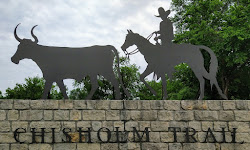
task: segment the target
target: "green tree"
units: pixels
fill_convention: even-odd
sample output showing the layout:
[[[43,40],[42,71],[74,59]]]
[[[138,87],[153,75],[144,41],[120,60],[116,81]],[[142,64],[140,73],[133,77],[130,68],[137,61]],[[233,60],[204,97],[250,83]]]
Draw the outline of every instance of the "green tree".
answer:
[[[191,43],[197,45],[205,45],[213,49],[218,59],[219,65],[219,71],[217,75],[217,79],[222,86],[223,92],[231,99],[250,99],[249,92],[250,82],[249,78],[250,74],[249,68],[250,64],[250,36],[249,32],[250,6],[248,0],[208,0],[210,1],[202,0],[172,0],[172,10],[176,12],[175,16],[172,19],[176,27],[175,42],[178,43]],[[219,98],[216,90],[210,91],[209,84],[206,84],[207,98]],[[209,55],[203,52],[205,59],[205,66],[209,65]],[[189,77],[191,81],[186,81],[195,85],[193,77],[195,76],[191,75]]]
[[[3,99],[4,98],[1,91],[0,92],[0,99]]]
[[[5,99],[40,99],[42,95],[44,87],[45,81],[43,78],[38,77],[34,77],[32,78],[30,77],[25,79],[25,83],[23,84],[21,84],[17,83],[15,87],[12,89],[10,88],[6,89]],[[53,85],[49,96],[50,99],[61,99],[63,98],[61,92],[58,92],[58,87],[55,85]]]

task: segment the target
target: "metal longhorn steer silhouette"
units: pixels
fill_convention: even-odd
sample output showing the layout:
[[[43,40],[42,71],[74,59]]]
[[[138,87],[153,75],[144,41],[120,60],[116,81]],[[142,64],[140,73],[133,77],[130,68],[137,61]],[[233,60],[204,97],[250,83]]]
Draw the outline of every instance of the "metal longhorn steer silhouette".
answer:
[[[37,44],[39,39],[34,35],[33,30],[36,26],[31,29],[31,34],[35,41],[28,39],[22,39],[17,36],[16,30],[19,24],[15,27],[14,34],[16,40],[20,42],[17,51],[11,59],[13,63],[18,64],[20,60],[27,58],[33,60],[40,68],[43,74],[44,79],[46,80],[43,94],[41,99],[47,99],[48,94],[51,88],[53,82],[57,83],[64,97],[64,99],[68,99],[65,86],[64,87],[63,79],[75,79],[80,82],[84,77],[89,76],[91,83],[91,90],[89,94],[85,99],[91,99],[93,95],[98,87],[97,76],[100,75],[104,76],[108,80],[109,80],[114,87],[115,91],[115,98],[120,100],[121,96],[119,86],[119,84],[115,76],[113,68],[114,56],[117,60],[117,70],[119,77],[120,83],[126,95],[129,97],[130,95],[124,86],[122,82],[119,65],[119,58],[118,53],[115,47],[110,45],[102,46],[96,46],[76,48],[64,47],[59,47],[45,46]]]

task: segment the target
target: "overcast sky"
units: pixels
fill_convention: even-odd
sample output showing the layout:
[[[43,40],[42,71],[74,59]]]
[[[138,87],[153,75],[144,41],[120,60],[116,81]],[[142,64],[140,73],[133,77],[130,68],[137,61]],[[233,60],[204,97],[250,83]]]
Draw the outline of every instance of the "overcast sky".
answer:
[[[19,23],[21,23],[17,31],[19,37],[33,40],[30,33],[31,28],[35,25],[39,25],[34,30],[35,35],[38,37],[40,45],[71,47],[83,47],[95,45],[113,45],[120,51],[120,55],[124,55],[120,48],[124,41],[128,28],[146,37],[154,31],[159,30],[160,19],[154,16],[158,14],[158,8],[161,7],[165,8],[166,10],[170,8],[170,0],[71,0],[73,1],[65,0],[1,0],[0,3],[0,84],[0,91],[4,92],[8,87],[13,88],[16,83],[24,83],[24,78],[37,76],[42,77],[42,73],[38,66],[32,60],[26,59],[22,60],[18,65],[12,63],[10,58],[13,56],[17,49],[19,42],[15,40],[13,33],[15,26]],[[137,54],[130,57],[131,63],[134,63],[140,66],[140,72],[143,72],[147,64],[141,54]],[[63,80],[70,89],[72,88],[72,80]]]

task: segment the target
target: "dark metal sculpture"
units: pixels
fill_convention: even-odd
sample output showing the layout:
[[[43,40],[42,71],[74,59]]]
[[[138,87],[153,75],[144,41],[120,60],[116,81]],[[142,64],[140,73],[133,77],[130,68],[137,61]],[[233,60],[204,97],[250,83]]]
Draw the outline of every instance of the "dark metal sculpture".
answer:
[[[80,82],[84,77],[89,76],[92,85],[91,90],[89,94],[85,99],[91,99],[94,93],[98,87],[97,76],[100,75],[104,76],[108,80],[109,80],[114,87],[115,91],[115,98],[120,100],[121,96],[119,86],[119,84],[115,76],[113,69],[114,56],[117,60],[117,70],[119,77],[120,83],[126,95],[130,98],[130,95],[124,86],[122,82],[119,65],[119,58],[118,53],[115,47],[110,45],[102,46],[96,46],[76,48],[64,47],[54,47],[48,46],[38,45],[38,38],[34,35],[33,30],[36,26],[32,27],[31,34],[35,41],[31,41],[30,39],[22,39],[17,36],[16,30],[19,24],[18,24],[14,31],[14,35],[16,40],[20,42],[17,51],[11,59],[13,63],[18,64],[20,60],[27,58],[32,59],[40,68],[46,81],[42,99],[47,99],[47,96],[51,88],[53,82],[57,83],[64,97],[64,99],[68,99],[63,81],[63,79],[75,79]]]
[[[216,77],[218,65],[217,59],[214,53],[211,49],[207,47],[202,45],[182,44],[176,44],[172,43],[173,37],[173,26],[171,21],[167,18],[170,13],[170,10],[165,11],[161,6],[158,10],[159,15],[155,17],[161,17],[162,20],[160,24],[160,31],[156,31],[151,34],[147,39],[143,37],[136,33],[133,33],[132,30],[129,30],[124,43],[121,48],[127,56],[140,52],[144,57],[148,65],[145,71],[141,74],[140,79],[149,89],[154,95],[158,95],[153,88],[149,86],[145,80],[145,77],[152,73],[152,72],[160,78],[162,79],[162,87],[163,99],[167,99],[167,85],[165,75],[166,73],[171,80],[174,71],[174,67],[180,63],[184,63],[188,64],[198,79],[200,83],[200,95],[198,99],[204,99],[204,92],[205,82],[204,78],[210,80],[211,88],[214,84],[222,98],[227,99],[227,98],[222,92],[218,84]],[[209,53],[211,57],[210,64],[210,69],[208,73],[204,67],[204,60],[200,49],[204,49]],[[137,45],[137,51],[135,50],[129,53],[126,49],[133,45]],[[153,39],[157,42],[155,45],[149,42],[149,40],[154,34],[157,36]],[[158,41],[159,38],[161,41],[161,45]],[[158,36],[156,35],[161,34]]]
[[[154,95],[158,95],[157,94],[154,89],[148,85],[144,78],[153,72],[156,76],[162,80],[162,87],[163,99],[167,99],[167,85],[165,75],[166,73],[171,80],[174,70],[175,66],[181,63],[186,63],[191,68],[195,75],[198,79],[200,83],[200,94],[198,99],[204,99],[204,92],[205,82],[204,78],[210,80],[211,88],[214,84],[222,98],[227,99],[227,98],[222,92],[218,84],[216,77],[218,65],[217,59],[214,53],[211,49],[207,47],[202,45],[182,44],[177,44],[171,43],[174,37],[173,32],[173,27],[172,23],[169,18],[167,18],[170,13],[170,10],[165,11],[161,6],[158,10],[159,15],[155,17],[160,17],[162,20],[160,24],[160,30],[156,31],[149,35],[147,39],[143,37],[136,33],[133,33],[132,30],[129,30],[124,43],[121,48],[128,57],[132,54],[139,52],[143,55],[148,65],[144,72],[140,76],[141,81],[145,84]],[[208,73],[204,67],[204,59],[200,50],[200,49],[204,49],[209,53],[211,58],[210,62],[210,69]],[[126,49],[132,45],[136,45],[137,49],[129,53]],[[157,42],[155,45],[149,42],[149,40],[155,33],[157,36],[153,39]],[[161,41],[161,45],[158,41],[159,38]]]

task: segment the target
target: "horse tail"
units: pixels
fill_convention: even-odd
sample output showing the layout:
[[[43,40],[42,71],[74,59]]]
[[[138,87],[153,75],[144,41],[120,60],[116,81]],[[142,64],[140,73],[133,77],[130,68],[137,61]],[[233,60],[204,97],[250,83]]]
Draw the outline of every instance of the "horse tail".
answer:
[[[206,50],[210,55],[211,59],[210,60],[209,73],[210,85],[212,90],[213,83],[214,85],[216,82],[216,76],[218,68],[218,62],[217,58],[215,54],[210,48],[206,46],[200,45],[199,48]]]
[[[127,97],[131,97],[131,96],[128,91],[124,86],[122,79],[121,73],[120,72],[120,68],[119,55],[117,50],[114,46],[110,45],[109,45],[113,51],[116,57],[117,61],[117,70],[119,78],[120,83],[124,91],[127,96]]]

